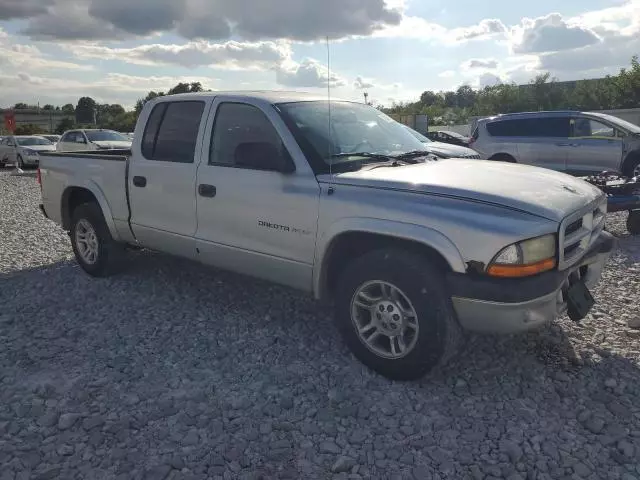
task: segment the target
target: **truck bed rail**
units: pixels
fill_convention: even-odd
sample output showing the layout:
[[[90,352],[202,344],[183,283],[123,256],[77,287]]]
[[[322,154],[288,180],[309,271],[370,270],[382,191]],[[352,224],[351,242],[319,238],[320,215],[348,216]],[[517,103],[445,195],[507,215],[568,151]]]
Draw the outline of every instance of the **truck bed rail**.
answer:
[[[39,152],[39,156],[54,157],[77,158],[79,159],[86,158],[97,160],[122,161],[126,161],[131,154],[131,149],[113,149],[111,150],[89,151],[52,152],[51,151],[43,152]]]

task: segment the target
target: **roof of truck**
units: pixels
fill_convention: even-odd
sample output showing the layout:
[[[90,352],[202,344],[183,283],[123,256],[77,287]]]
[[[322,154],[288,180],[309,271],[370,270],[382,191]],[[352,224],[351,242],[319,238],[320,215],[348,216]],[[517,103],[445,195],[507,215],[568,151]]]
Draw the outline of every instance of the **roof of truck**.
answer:
[[[177,94],[169,96],[173,100],[179,98],[208,97],[221,96],[219,95],[238,97],[261,99],[274,104],[299,101],[316,101],[327,100],[327,94],[321,95],[304,92],[289,91],[269,90],[239,90],[237,91],[223,91],[201,92]],[[331,101],[343,101],[340,99],[331,97]],[[168,97],[156,97],[160,100]]]

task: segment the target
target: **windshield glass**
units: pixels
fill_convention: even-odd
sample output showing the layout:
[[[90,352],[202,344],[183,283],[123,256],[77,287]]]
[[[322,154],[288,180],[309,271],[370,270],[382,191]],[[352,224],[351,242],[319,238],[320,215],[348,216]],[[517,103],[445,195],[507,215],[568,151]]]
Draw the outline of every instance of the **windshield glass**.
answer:
[[[117,132],[113,131],[86,131],[86,134],[90,142],[101,141],[116,141],[129,142],[130,140],[124,136]]]
[[[343,156],[349,153],[365,153],[384,155],[395,155],[423,149],[423,144],[413,135],[407,131],[406,127],[372,106],[358,103],[331,101],[331,129],[329,129],[329,110],[327,101],[309,101],[307,102],[295,102],[278,105],[280,112],[294,124],[298,131],[310,145],[318,156],[324,161],[325,166],[338,163],[363,162],[363,158],[358,156]],[[381,160],[369,158],[369,162]],[[335,158],[339,154],[342,158]]]
[[[51,142],[45,138],[39,137],[16,137],[17,143],[22,146],[45,145],[51,145]]]
[[[640,126],[636,125],[632,123],[614,116],[609,115],[605,114],[601,114],[593,114],[596,116],[606,120],[615,125],[634,133],[640,133]]]
[[[454,138],[460,139],[463,140],[466,138],[465,136],[460,134],[456,132],[450,131],[444,131],[442,132]]]
[[[424,143],[432,143],[433,141],[415,130],[407,126],[406,127],[406,128],[409,132],[410,133],[421,142]]]

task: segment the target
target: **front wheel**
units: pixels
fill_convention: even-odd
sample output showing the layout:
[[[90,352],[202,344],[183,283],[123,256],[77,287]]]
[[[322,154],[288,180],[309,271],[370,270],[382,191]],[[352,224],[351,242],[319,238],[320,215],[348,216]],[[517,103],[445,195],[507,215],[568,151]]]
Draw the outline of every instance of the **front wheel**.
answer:
[[[421,255],[394,249],[386,249],[369,252],[347,266],[339,282],[336,298],[336,318],[340,330],[347,344],[357,358],[370,368],[388,378],[396,380],[412,380],[420,378],[438,365],[444,363],[455,354],[461,337],[461,332],[450,299],[443,286],[443,273]]]
[[[104,277],[113,273],[121,265],[124,248],[113,239],[109,231],[99,206],[95,203],[85,203],[75,208],[72,217],[70,236],[73,250],[78,263],[84,271],[93,276]]]
[[[626,224],[628,232],[633,235],[640,235],[640,210],[634,210],[629,212]]]
[[[17,167],[20,169],[24,169],[25,167],[24,162],[20,154],[19,156],[18,154],[17,159]]]

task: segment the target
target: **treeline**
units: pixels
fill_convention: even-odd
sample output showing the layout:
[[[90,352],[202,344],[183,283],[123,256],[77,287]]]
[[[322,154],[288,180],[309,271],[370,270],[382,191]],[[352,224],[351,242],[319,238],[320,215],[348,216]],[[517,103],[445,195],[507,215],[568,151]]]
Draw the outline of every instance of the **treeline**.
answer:
[[[571,109],[575,110],[602,110],[640,107],[640,63],[637,56],[633,56],[630,68],[621,69],[620,74],[599,79],[570,82],[559,82],[548,74],[540,75],[527,85],[506,84],[502,83],[476,90],[465,84],[455,91],[438,92],[424,91],[417,102],[393,104],[390,108],[381,107],[386,113],[403,114],[428,114],[431,123],[438,122],[449,124],[466,123],[471,116],[486,116],[501,113],[529,111]]]
[[[56,106],[48,104],[41,107],[24,103],[18,103],[13,106],[14,111],[28,109],[34,110],[39,109],[43,115],[50,111],[68,115],[55,126],[55,133],[60,134],[67,130],[77,128],[102,128],[114,130],[121,132],[130,132],[134,130],[137,118],[145,102],[156,97],[181,93],[198,92],[205,91],[200,82],[179,83],[165,93],[152,91],[137,101],[134,110],[128,112],[121,104],[100,104],[90,97],[81,97],[75,106],[71,103],[63,106]],[[44,129],[37,125],[31,124],[25,124],[16,126],[15,135],[29,135],[45,133]],[[5,128],[2,125],[1,131]]]

